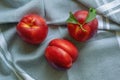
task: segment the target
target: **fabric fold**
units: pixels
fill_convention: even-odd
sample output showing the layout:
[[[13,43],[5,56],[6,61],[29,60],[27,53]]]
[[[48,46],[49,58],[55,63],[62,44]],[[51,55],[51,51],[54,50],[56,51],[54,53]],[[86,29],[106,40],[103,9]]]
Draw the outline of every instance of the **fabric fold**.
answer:
[[[32,13],[41,15],[43,18],[45,16],[44,13],[45,15],[44,10],[44,4],[43,0],[34,0],[29,2],[25,4],[24,3],[26,1],[23,0],[23,2],[24,5],[17,8],[11,8],[13,7],[9,8],[6,7],[9,7],[4,4],[5,5],[0,5],[2,8],[0,8],[0,24],[5,23],[12,23],[19,22],[22,17],[27,14],[31,14]],[[7,8],[6,10],[2,10],[5,8]],[[0,4],[2,4],[2,2],[0,2]],[[12,2],[11,0],[10,2]]]
[[[120,6],[120,1],[118,0],[64,0],[10,0],[12,1],[6,0],[1,0],[0,3],[0,61],[0,80],[54,80],[119,80],[120,78],[120,73],[119,69],[120,64],[119,59],[120,61],[120,53],[119,55],[120,49],[120,20],[119,16],[120,16],[119,12]],[[82,43],[75,41],[69,34],[67,30],[66,21],[69,15],[70,10],[73,14],[76,10],[87,10],[91,7],[96,8],[98,13],[97,14],[97,18],[99,23],[98,28],[99,28],[97,34],[90,39],[89,41]],[[44,55],[44,51],[46,47],[51,40],[56,38],[62,38],[70,40],[71,42],[75,44],[79,51],[79,57],[78,59],[69,70],[64,71],[60,71],[53,68],[49,65],[45,59]],[[44,18],[45,18],[47,23],[49,27],[49,29],[47,37],[44,42],[36,46],[34,45],[29,44],[25,42],[20,38],[16,32],[16,26],[19,21],[22,17],[23,16],[30,13],[34,13],[40,15]]]

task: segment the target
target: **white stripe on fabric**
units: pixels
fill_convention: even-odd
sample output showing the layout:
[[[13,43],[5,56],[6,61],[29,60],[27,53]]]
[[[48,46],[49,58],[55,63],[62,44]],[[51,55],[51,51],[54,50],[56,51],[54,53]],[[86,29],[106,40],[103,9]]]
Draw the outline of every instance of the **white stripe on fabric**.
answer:
[[[14,68],[15,67],[15,64],[13,68],[13,65],[9,64],[13,62],[13,60],[11,54],[8,52],[8,50],[7,50],[7,44],[2,33],[0,28],[0,50],[1,50],[0,56],[2,60],[4,61],[5,64],[9,67],[9,69],[11,69],[15,74],[18,77],[19,80],[23,80],[22,78],[24,78],[24,80],[36,80],[31,77],[28,74],[25,73],[22,74],[22,73],[21,74],[17,74],[23,71],[20,71],[20,70],[18,71],[18,69],[17,70],[18,72],[16,72],[16,69]],[[10,61],[8,62],[8,61]],[[9,62],[11,62],[9,63]],[[21,76],[22,76],[22,77]]]
[[[120,6],[120,1],[116,0],[115,0],[111,2],[103,5],[97,8],[98,11],[103,12],[104,12],[108,10],[118,6],[119,4]],[[97,0],[97,1],[98,1],[99,0]]]
[[[25,73],[21,73],[24,78],[24,80],[36,80],[32,78],[31,79],[31,75],[30,77],[29,75]]]
[[[6,48],[4,47],[6,46],[4,38],[2,34],[1,29],[0,30],[0,45],[2,48]]]
[[[120,48],[120,32],[116,31],[116,35],[119,46]]]
[[[108,29],[110,29],[110,25],[109,20],[110,19],[106,18],[106,29],[110,30]]]
[[[8,66],[9,69],[11,69],[17,77],[18,79],[23,79],[17,73],[16,70],[14,69],[12,65],[10,65],[10,63],[7,61],[9,57],[9,59],[12,59],[10,58],[10,54],[6,55],[6,50],[5,49],[7,45],[6,44],[5,40],[1,31],[1,29],[0,29],[0,39],[2,40],[0,41],[0,50],[1,50],[1,54],[0,54],[1,59],[4,61],[5,64]],[[10,61],[11,61],[11,60]]]
[[[12,70],[19,80],[23,80],[22,77],[20,77],[14,68],[8,63],[3,55],[4,54],[0,52],[0,57],[9,69]]]
[[[98,20],[98,25],[99,29],[103,29],[103,17],[99,15],[96,16]]]
[[[106,16],[110,16],[116,13],[120,12],[120,9],[116,9],[118,10],[115,10],[107,14],[106,15]]]
[[[11,55],[7,50],[7,44],[1,31],[0,29],[0,46],[5,52],[5,54],[3,55],[5,55],[7,60],[11,62],[12,62],[12,58]]]
[[[98,6],[100,6],[100,2],[97,0],[95,0]]]

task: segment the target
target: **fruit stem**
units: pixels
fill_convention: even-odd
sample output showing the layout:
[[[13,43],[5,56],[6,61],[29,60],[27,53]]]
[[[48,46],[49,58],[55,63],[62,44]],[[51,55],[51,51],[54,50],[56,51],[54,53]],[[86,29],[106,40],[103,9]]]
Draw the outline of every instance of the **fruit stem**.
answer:
[[[79,27],[80,27],[82,31],[86,32],[86,30],[82,27],[84,26],[79,23]]]

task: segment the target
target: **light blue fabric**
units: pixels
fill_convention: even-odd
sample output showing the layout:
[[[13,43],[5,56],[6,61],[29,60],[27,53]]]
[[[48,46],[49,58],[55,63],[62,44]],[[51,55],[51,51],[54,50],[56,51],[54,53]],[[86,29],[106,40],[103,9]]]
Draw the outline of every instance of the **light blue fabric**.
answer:
[[[118,0],[86,0],[1,0],[0,3],[0,80],[119,80],[120,78],[120,31],[119,33],[120,28],[119,21],[117,21],[115,17],[116,15],[110,17],[105,15],[106,12],[110,13],[110,11],[106,11],[105,13],[102,13],[101,8],[97,8],[102,6],[111,2],[118,4],[120,1]],[[69,15],[69,11],[75,12],[75,11],[80,9],[81,10],[83,9],[88,10],[89,7],[93,7],[97,9],[98,15],[97,13],[97,17],[99,21],[99,29],[97,33],[93,38],[86,42],[85,43],[81,43],[76,41],[69,36],[65,22]],[[69,70],[64,71],[60,71],[53,68],[48,64],[44,56],[44,51],[49,42],[55,38],[64,38],[68,39],[76,45],[79,51],[79,57],[77,60]],[[35,13],[40,15],[44,18],[45,18],[49,27],[49,30],[48,35],[44,42],[36,46],[34,45],[29,44],[25,42],[20,38],[16,32],[16,26],[18,22],[24,15],[28,14],[31,13]],[[112,8],[120,9],[119,5],[117,6]],[[112,1],[117,1],[115,2]],[[100,2],[99,4],[97,3]]]

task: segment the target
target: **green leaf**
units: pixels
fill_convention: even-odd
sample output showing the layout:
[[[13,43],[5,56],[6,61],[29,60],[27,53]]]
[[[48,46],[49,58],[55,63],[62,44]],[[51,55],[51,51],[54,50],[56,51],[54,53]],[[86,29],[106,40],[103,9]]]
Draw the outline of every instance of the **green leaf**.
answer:
[[[85,23],[87,23],[95,19],[96,17],[96,10],[94,8],[90,8],[89,11],[88,15],[86,19]]]
[[[70,14],[69,18],[65,21],[68,23],[79,24],[79,23],[76,19],[72,13],[73,12],[68,13]]]
[[[65,21],[68,23],[78,24],[82,31],[86,32],[86,31],[83,27],[83,25],[79,23],[72,13],[73,12],[68,13],[70,14],[69,18]]]

